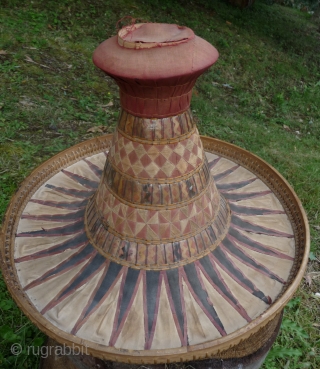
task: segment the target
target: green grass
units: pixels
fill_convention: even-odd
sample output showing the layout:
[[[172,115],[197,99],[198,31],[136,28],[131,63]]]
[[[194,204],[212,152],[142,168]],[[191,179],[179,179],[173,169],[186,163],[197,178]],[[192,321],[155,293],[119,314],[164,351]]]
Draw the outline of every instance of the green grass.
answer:
[[[2,0],[0,11],[0,104],[0,215],[3,215],[10,199],[26,176],[42,162],[63,149],[99,134],[86,132],[93,126],[105,126],[104,132],[112,132],[117,120],[119,105],[118,91],[115,83],[92,65],[91,56],[96,46],[105,39],[116,34],[116,21],[126,15],[154,22],[176,23],[191,27],[197,34],[216,46],[221,55],[217,64],[201,77],[195,87],[192,106],[201,133],[231,142],[249,150],[263,158],[281,172],[295,189],[307,212],[311,228],[313,256],[320,259],[320,48],[319,22],[307,13],[258,1],[252,9],[242,11],[218,0],[200,1],[121,0],[117,2],[94,0],[89,2],[76,0],[46,1]],[[313,278],[311,287],[304,283],[286,310],[281,332],[264,366],[265,369],[320,368],[319,313],[319,302],[313,294],[320,291],[320,278]],[[4,284],[0,279],[0,368],[35,368],[39,359],[25,352],[15,357],[9,352],[12,342],[21,343],[22,347],[41,344],[43,336],[22,314],[11,300]],[[309,272],[319,272],[319,262],[315,260],[309,264]]]

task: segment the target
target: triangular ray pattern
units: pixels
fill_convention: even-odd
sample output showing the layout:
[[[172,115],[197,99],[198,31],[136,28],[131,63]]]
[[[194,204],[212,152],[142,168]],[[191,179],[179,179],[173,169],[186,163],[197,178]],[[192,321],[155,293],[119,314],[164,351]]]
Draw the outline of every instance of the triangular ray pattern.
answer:
[[[62,201],[56,202],[58,201],[43,200],[35,199],[31,199],[30,202],[31,202],[51,207],[56,208],[58,208],[70,210],[77,210],[80,208],[85,208],[88,202],[88,199],[70,202],[68,201]]]
[[[60,274],[62,274],[71,269],[83,261],[88,259],[92,255],[98,252],[89,244],[83,247],[77,252],[73,254],[68,258],[55,267],[49,270],[43,275],[31,283],[24,287],[24,291],[34,287],[36,285],[43,283],[49,279]]]
[[[269,305],[264,302],[245,289],[238,285],[238,282],[237,282],[217,264],[217,268],[222,276],[237,299],[241,300],[242,304],[252,320],[261,314],[261,311],[265,311]],[[242,273],[249,277],[255,274],[251,269],[240,263],[237,259],[233,258],[231,259],[237,267],[241,269]],[[279,283],[262,275],[261,275],[263,280],[267,280],[271,282],[270,285],[272,284],[276,285],[281,288]],[[266,286],[262,283],[259,283],[258,287],[261,291]],[[244,273],[249,270],[253,273]],[[274,299],[274,294],[272,294],[271,298]],[[242,269],[238,266],[242,265]]]
[[[72,331],[73,334],[75,334],[99,305],[107,295],[111,287],[116,281],[118,277],[120,272],[124,267],[116,263],[110,262],[106,273],[101,281],[99,286],[98,286],[97,290],[93,291],[93,294],[90,300]]]
[[[62,169],[61,172],[65,174],[67,176],[72,179],[76,182],[89,189],[96,189],[98,186],[99,185],[99,181],[95,180],[91,180],[80,175],[76,174],[64,169]]]
[[[216,339],[221,337],[221,333],[217,329],[199,305],[190,291],[184,279],[182,279],[183,298],[185,302],[186,310],[186,318],[188,322],[187,331],[188,341],[188,345],[194,345]]]
[[[240,285],[255,296],[259,298],[267,304],[271,304],[271,299],[269,296],[265,296],[263,292],[259,290],[251,280],[245,277],[241,270],[236,267],[229,258],[226,252],[222,248],[218,247],[212,253],[209,257],[213,259],[213,262],[217,263],[225,272],[229,274],[231,278],[232,278]]]
[[[235,170],[239,168],[239,165],[236,165],[232,167],[233,168],[228,169],[221,173],[217,174],[213,176],[215,181],[217,182],[222,179],[234,172]]]
[[[159,301],[159,305],[157,305],[157,312],[155,328],[151,346],[151,350],[154,349],[161,349],[169,347],[182,347],[181,337],[177,329],[177,323],[174,319],[172,305],[169,300],[168,290],[170,294],[169,288],[166,287],[165,278],[165,272],[161,271],[159,280],[160,286]]]
[[[55,275],[42,284],[37,285],[28,291],[30,295],[30,300],[37,308],[40,313],[45,307],[61,290],[61,286],[65,283],[69,283],[79,272],[87,262],[85,259],[84,261],[73,268],[68,270],[64,273],[59,275]]]
[[[96,165],[90,161],[86,159],[84,159],[84,162],[88,165],[91,170],[97,177],[99,179],[101,178],[103,171],[102,169],[101,169]]]
[[[214,263],[212,263],[209,257],[205,257],[196,262],[196,267],[199,265],[202,271],[213,286],[223,298],[227,300],[234,309],[237,310],[240,315],[250,323],[251,320],[247,313],[238,300],[234,296],[228,287],[216,268]],[[198,276],[200,280],[201,277]]]
[[[78,324],[79,327],[77,331],[76,335],[81,338],[91,340],[97,343],[105,342],[109,342],[111,336],[112,330],[112,323],[116,314],[117,305],[117,301],[118,301],[121,282],[121,278],[117,278],[109,291],[110,291],[96,308],[94,314],[92,314],[85,319],[80,318],[81,324]]]
[[[50,214],[32,215],[26,214],[22,214],[21,219],[40,220],[45,221],[62,222],[66,222],[79,220],[83,218],[84,217],[85,209],[82,209],[77,211],[68,213],[69,214],[56,214],[54,215]]]
[[[233,201],[237,202],[238,201],[250,199],[258,197],[261,197],[271,193],[271,191],[267,190],[265,191],[254,192],[240,193],[231,193],[225,192],[224,195],[225,198],[232,202]]]
[[[250,184],[256,180],[258,179],[256,177],[251,179],[243,181],[230,183],[220,183],[219,185],[219,182],[216,184],[218,189],[222,192],[226,192],[239,189],[244,187]]]
[[[160,272],[156,271],[146,271],[146,291],[147,319],[147,331],[146,344],[145,349],[150,349],[156,323],[159,300],[160,286],[161,288],[160,279]]]
[[[223,337],[226,333],[222,323],[217,314],[213,306],[209,303],[207,291],[204,289],[200,281],[199,281],[197,273],[195,268],[196,268],[194,264],[188,264],[183,267],[184,272],[185,276],[185,280],[193,296],[196,300],[200,307],[201,307],[213,324],[218,330]]]
[[[221,159],[221,157],[218,157],[210,161],[208,161],[208,166],[209,170],[212,170],[215,166]]]
[[[51,237],[68,235],[83,231],[83,220],[79,220],[75,222],[61,227],[57,227],[53,228],[39,230],[27,232],[22,232],[17,234],[17,237]]]
[[[267,268],[263,265],[254,260],[253,258],[248,255],[236,245],[233,241],[228,238],[226,238],[223,242],[220,247],[223,247],[231,254],[246,265],[267,276],[270,278],[274,279],[283,284],[286,282],[281,278],[275,274],[273,273]]]
[[[167,277],[168,282],[175,310],[173,313],[177,316],[181,332],[183,336],[183,345],[187,345],[186,328],[186,323],[185,310],[182,292],[181,287],[182,289],[181,283],[180,268],[177,268],[166,271]]]
[[[77,198],[81,198],[86,199],[95,192],[93,191],[95,190],[83,190],[71,189],[63,187],[59,187],[51,184],[46,184],[45,187],[55,191],[59,193]]]
[[[45,316],[58,327],[68,332],[70,332],[82,311],[87,302],[87,300],[91,293],[94,289],[104,271],[101,267],[88,281],[76,290],[72,291],[72,293],[62,300],[59,301],[55,309],[51,309],[46,311]],[[67,313],[70,308],[72,309],[73,313],[71,316]]]
[[[72,249],[80,247],[85,245],[89,242],[86,234],[82,232],[77,234],[75,235],[77,236],[67,239],[69,240],[64,241],[46,249],[41,250],[33,253],[28,253],[28,255],[15,258],[15,262],[18,263],[26,261],[31,260],[37,259],[43,257],[47,257],[55,255],[64,252],[69,249]]]
[[[127,311],[129,304],[134,293],[135,289],[138,279],[140,271],[136,269],[128,268],[128,270],[125,281],[124,286],[122,293],[122,296],[119,309],[119,314],[117,324],[117,329],[118,329]]]
[[[280,210],[276,210],[264,208],[247,207],[247,206],[236,205],[235,203],[230,202],[229,205],[230,209],[236,214],[241,215],[256,215],[281,214],[285,214],[285,212]]]
[[[258,242],[250,239],[238,231],[237,229],[231,228],[229,232],[230,238],[232,238],[232,240],[237,242],[244,246],[257,252],[259,252],[267,255],[276,257],[281,259],[294,260],[294,258],[269,247]]]
[[[143,275],[143,272],[141,272],[138,279],[134,292],[131,298],[130,303],[122,322],[121,327],[118,331],[117,337],[115,338],[115,342],[114,347],[117,348],[132,350],[132,349],[139,350],[143,350],[145,345],[145,335],[143,303],[144,298],[143,291],[144,287],[142,279]]]
[[[234,215],[232,215],[231,220],[232,224],[237,228],[251,232],[256,233],[260,233],[273,236],[280,237],[285,237],[291,238],[295,237],[291,234],[290,234],[265,227],[254,224],[248,221],[243,220],[239,217]]]
[[[41,312],[43,315],[47,311],[51,309],[56,305],[66,298],[77,289],[83,285],[91,279],[101,268],[105,263],[105,265],[109,262],[101,255],[96,253],[92,258],[79,272],[72,281],[63,288],[60,292]]]

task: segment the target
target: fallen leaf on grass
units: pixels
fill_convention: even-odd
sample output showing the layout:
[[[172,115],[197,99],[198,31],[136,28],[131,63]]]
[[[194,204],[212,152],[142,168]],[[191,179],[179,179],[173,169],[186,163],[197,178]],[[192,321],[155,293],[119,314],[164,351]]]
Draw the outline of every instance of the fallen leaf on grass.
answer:
[[[319,263],[319,261],[315,255],[314,252],[310,252],[309,255],[309,259],[312,261],[318,261]]]
[[[230,85],[226,83],[221,85],[225,88],[232,89],[234,88]]]
[[[20,100],[19,103],[24,106],[29,107],[27,106],[32,106],[36,105],[32,102],[26,99],[27,100]]]
[[[291,131],[289,127],[287,125],[283,125],[283,127],[286,131],[290,132]]]
[[[306,281],[306,282],[310,288],[312,284],[312,279],[310,275],[308,273],[308,275],[304,277]]]
[[[0,50],[0,55],[7,55],[7,52],[4,50]]]
[[[108,129],[108,127],[104,126],[96,126],[89,128],[87,131],[87,133],[98,133],[96,132],[102,133],[106,132]]]
[[[103,130],[98,126],[94,126],[96,127],[92,127],[87,130],[87,133],[92,132],[90,133],[94,133],[98,132],[103,133]]]
[[[319,277],[320,276],[320,272],[311,272],[307,274],[308,277],[309,275],[311,279],[315,279]]]
[[[51,69],[51,68],[45,65],[38,63],[33,60],[28,56],[26,55],[25,61],[26,60],[28,62],[38,65],[39,65],[45,68]]]
[[[106,108],[112,107],[114,104],[111,100],[108,104],[104,105],[97,105],[100,107],[105,109]]]
[[[26,56],[25,60],[32,63],[36,63],[36,62],[32,60],[29,56]]]

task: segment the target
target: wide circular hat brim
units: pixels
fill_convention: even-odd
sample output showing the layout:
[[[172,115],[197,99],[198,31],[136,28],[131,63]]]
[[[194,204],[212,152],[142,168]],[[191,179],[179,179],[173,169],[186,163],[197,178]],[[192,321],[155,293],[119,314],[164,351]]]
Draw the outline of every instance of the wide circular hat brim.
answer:
[[[232,221],[227,235],[216,248],[199,259],[177,268],[166,268],[162,270],[150,270],[131,268],[101,255],[87,237],[84,213],[88,202],[98,187],[112,139],[110,135],[81,143],[59,154],[40,166],[26,179],[13,199],[7,212],[0,240],[1,263],[3,274],[10,291],[21,309],[41,329],[62,344],[85,346],[88,353],[100,358],[133,363],[146,363],[184,361],[222,355],[248,354],[257,350],[268,337],[265,329],[271,321],[279,322],[276,318],[297,288],[303,276],[308,259],[310,238],[307,219],[300,202],[286,181],[267,163],[242,149],[215,139],[202,138],[210,170],[218,189],[227,200],[232,211]],[[243,352],[232,349],[241,342],[245,345]]]

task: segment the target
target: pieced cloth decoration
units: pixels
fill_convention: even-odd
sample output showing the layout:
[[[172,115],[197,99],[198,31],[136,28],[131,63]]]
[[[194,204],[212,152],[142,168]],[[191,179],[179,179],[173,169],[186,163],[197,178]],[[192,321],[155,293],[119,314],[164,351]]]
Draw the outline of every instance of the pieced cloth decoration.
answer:
[[[1,245],[2,267],[9,289],[22,310],[44,331],[59,342],[85,346],[88,353],[101,358],[134,363],[155,363],[194,360],[208,357],[225,358],[251,354],[265,343],[278,323],[281,310],[299,285],[308,258],[309,238],[307,219],[300,202],[287,182],[263,160],[236,146],[211,138],[200,137],[189,108],[193,86],[197,78],[217,60],[219,54],[214,47],[194,34],[189,28],[172,25],[147,23],[123,27],[116,36],[105,41],[96,49],[93,59],[96,65],[116,80],[120,88],[121,106],[120,118],[115,133],[81,143],[57,155],[39,167],[25,181],[9,206],[3,229]]]

